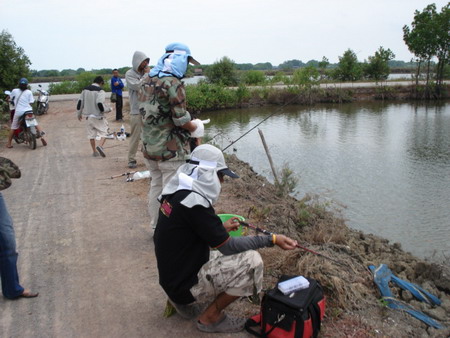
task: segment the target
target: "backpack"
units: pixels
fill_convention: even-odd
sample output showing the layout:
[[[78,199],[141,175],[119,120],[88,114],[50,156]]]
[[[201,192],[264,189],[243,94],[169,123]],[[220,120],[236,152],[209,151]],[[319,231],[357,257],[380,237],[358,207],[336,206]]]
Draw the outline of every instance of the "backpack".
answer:
[[[277,286],[265,293],[262,300],[260,313],[248,319],[245,325],[246,330],[250,333],[258,337],[277,338],[302,338],[317,337],[320,330],[321,322],[325,313],[325,299],[321,285],[317,280],[310,278],[306,278],[309,282],[309,287],[289,294],[285,295],[279,290]],[[284,276],[279,279],[278,283],[292,278],[297,276]],[[260,327],[260,333],[254,330],[255,327]]]

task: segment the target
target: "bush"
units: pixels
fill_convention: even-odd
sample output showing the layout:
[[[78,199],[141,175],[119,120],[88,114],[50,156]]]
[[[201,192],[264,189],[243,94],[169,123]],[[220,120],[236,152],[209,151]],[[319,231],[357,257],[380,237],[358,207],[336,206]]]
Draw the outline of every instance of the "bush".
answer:
[[[211,110],[232,107],[236,104],[237,100],[236,94],[234,90],[228,89],[221,85],[201,83],[197,85],[188,85],[186,88],[186,94],[188,101],[188,109],[193,112],[198,112],[204,110]]]
[[[279,83],[288,84],[290,83],[290,79],[288,78],[284,72],[279,71],[272,77],[273,78],[269,81],[273,84]]]
[[[320,74],[317,68],[310,66],[298,69],[294,71],[291,83],[297,85],[306,87],[310,88],[311,86],[316,85],[319,83]]]
[[[60,83],[53,83],[49,85],[49,90],[53,95],[58,94],[69,94],[80,93],[86,87],[93,83],[93,81],[96,76],[97,75],[90,72],[85,72],[76,76],[75,81],[64,81]],[[108,80],[104,79],[106,83],[106,81]]]
[[[78,93],[78,83],[75,81],[62,81],[64,82],[56,83],[51,83],[49,86],[49,92],[54,95],[61,94],[69,94]]]
[[[238,84],[238,80],[236,68],[234,61],[233,61],[227,57],[223,57],[221,60],[208,67],[205,74],[207,78],[209,83],[222,85],[225,86],[234,86]]]
[[[241,82],[248,85],[262,85],[266,83],[266,77],[264,72],[255,70],[251,70],[244,72],[241,78]]]
[[[275,181],[275,187],[277,191],[277,195],[281,197],[286,196],[294,192],[297,186],[298,182],[298,178],[294,176],[294,172],[290,169],[287,163],[285,163],[283,167],[280,171],[279,173],[280,177],[279,182]]]

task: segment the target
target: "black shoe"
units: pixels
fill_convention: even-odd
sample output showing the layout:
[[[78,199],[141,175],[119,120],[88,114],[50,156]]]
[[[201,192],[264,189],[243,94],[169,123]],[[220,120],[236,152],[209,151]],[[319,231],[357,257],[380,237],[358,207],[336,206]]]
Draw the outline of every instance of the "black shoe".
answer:
[[[105,157],[106,157],[106,156],[102,147],[101,146],[97,146],[96,149],[100,155],[100,156]]]

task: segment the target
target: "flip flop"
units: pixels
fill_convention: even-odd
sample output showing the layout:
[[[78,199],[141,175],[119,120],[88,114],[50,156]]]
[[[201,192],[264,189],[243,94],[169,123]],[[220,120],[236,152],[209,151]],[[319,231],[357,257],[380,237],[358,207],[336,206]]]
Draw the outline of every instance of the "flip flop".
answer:
[[[27,298],[34,298],[38,296],[40,294],[38,293],[39,292],[35,293],[28,289],[25,289],[21,295],[18,297]]]

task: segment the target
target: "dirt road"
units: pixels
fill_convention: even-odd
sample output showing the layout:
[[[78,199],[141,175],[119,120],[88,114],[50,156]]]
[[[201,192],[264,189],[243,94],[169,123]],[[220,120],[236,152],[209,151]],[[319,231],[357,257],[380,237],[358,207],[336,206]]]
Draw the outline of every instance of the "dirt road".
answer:
[[[36,299],[21,299],[13,301],[0,297],[0,336],[5,337],[217,337],[223,336],[248,337],[245,333],[230,335],[205,335],[196,330],[194,322],[186,321],[175,315],[168,319],[163,318],[166,299],[159,285],[152,241],[149,231],[146,203],[146,189],[148,182],[125,183],[124,179],[107,179],[112,175],[126,172],[128,141],[110,140],[105,144],[106,158],[94,158],[85,135],[84,121],[79,122],[74,113],[75,101],[52,102],[49,114],[38,118],[47,133],[48,146],[44,147],[38,142],[37,150],[30,150],[26,146],[14,144],[14,149],[7,149],[1,143],[0,156],[11,158],[22,170],[22,179],[14,180],[12,187],[2,192],[14,221],[19,257],[18,268],[21,282],[24,286],[40,293]],[[121,124],[110,121],[110,127],[117,132]],[[138,170],[145,170],[140,156]],[[114,117],[109,115],[108,120],[112,121]]]

